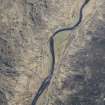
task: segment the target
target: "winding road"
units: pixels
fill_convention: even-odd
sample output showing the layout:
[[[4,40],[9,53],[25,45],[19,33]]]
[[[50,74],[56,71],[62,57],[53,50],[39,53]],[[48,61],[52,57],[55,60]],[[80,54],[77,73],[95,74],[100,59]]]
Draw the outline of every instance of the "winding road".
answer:
[[[85,1],[82,5],[80,9],[79,16],[79,18],[75,25],[72,26],[67,28],[59,29],[55,32],[53,34],[49,39],[49,45],[51,57],[52,59],[51,58],[52,61],[49,74],[48,75],[43,81],[40,87],[34,97],[32,101],[32,104],[30,105],[36,105],[39,98],[48,87],[51,81],[54,71],[55,59],[54,44],[54,37],[59,33],[65,31],[69,31],[74,30],[78,25],[79,27],[80,22],[81,23],[83,16],[83,10],[86,5],[90,0],[85,0]]]

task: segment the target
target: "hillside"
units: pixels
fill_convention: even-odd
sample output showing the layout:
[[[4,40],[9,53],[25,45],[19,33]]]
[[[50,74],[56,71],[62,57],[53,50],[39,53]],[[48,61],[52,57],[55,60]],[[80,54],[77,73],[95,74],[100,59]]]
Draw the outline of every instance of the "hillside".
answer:
[[[80,9],[83,4],[86,0],[0,0],[0,105],[31,105],[33,98],[37,92],[41,84],[44,79],[49,73],[50,68],[52,60],[50,51],[49,46],[49,39],[53,34],[56,30],[64,28],[73,26],[78,21],[80,14]],[[65,31],[58,33],[54,39],[55,62],[54,69],[54,73],[50,83],[48,87],[44,92],[38,99],[37,105],[105,105],[105,52],[105,0],[90,0],[84,8],[83,11],[83,16],[82,20],[76,29],[69,31]]]

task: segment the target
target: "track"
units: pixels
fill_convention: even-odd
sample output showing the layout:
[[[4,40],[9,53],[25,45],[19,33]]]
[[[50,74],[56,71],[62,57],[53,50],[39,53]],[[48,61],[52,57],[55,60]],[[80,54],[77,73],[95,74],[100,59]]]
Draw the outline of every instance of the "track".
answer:
[[[54,44],[54,37],[59,33],[65,31],[69,31],[74,30],[78,25],[79,27],[80,22],[81,23],[83,16],[83,10],[84,8],[90,0],[85,0],[85,1],[81,7],[79,13],[79,18],[75,25],[72,26],[67,28],[60,29],[53,33],[53,34],[49,39],[49,47],[52,60],[52,62],[49,74],[48,75],[43,81],[40,87],[34,97],[32,101],[32,104],[30,105],[36,105],[39,98],[48,87],[51,81],[54,71],[55,59]]]

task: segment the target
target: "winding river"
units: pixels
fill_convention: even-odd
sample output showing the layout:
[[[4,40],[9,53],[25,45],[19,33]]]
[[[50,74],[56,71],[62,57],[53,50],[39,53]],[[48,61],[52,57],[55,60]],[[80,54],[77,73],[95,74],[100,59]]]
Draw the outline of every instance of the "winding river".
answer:
[[[72,26],[67,28],[59,29],[55,32],[54,32],[50,38],[49,39],[49,46],[51,57],[52,59],[50,60],[52,60],[51,63],[50,71],[48,75],[43,81],[41,84],[41,86],[39,88],[32,101],[32,104],[30,105],[36,105],[39,98],[48,87],[51,81],[54,71],[55,59],[54,44],[54,37],[59,33],[65,31],[69,31],[74,30],[78,25],[79,27],[80,22],[81,23],[83,16],[83,10],[86,5],[90,0],[85,0],[85,1],[82,5],[79,12],[79,18],[77,22],[75,22],[77,23]]]

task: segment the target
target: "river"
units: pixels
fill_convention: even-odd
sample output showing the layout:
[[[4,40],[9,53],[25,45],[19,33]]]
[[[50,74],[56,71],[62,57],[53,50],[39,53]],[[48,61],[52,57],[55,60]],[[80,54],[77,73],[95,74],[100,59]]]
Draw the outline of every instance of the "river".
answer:
[[[41,85],[35,95],[32,101],[32,104],[30,105],[36,105],[39,98],[48,87],[52,79],[54,71],[55,59],[54,44],[54,37],[59,33],[65,31],[69,31],[73,30],[77,27],[78,27],[82,20],[83,16],[83,10],[84,8],[90,0],[85,0],[85,1],[82,5],[79,12],[79,19],[78,20],[73,26],[65,28],[59,29],[52,34],[52,35],[49,39],[49,44],[50,54],[52,59],[50,60],[52,60],[51,63],[50,71],[48,75],[43,81],[41,84]]]

